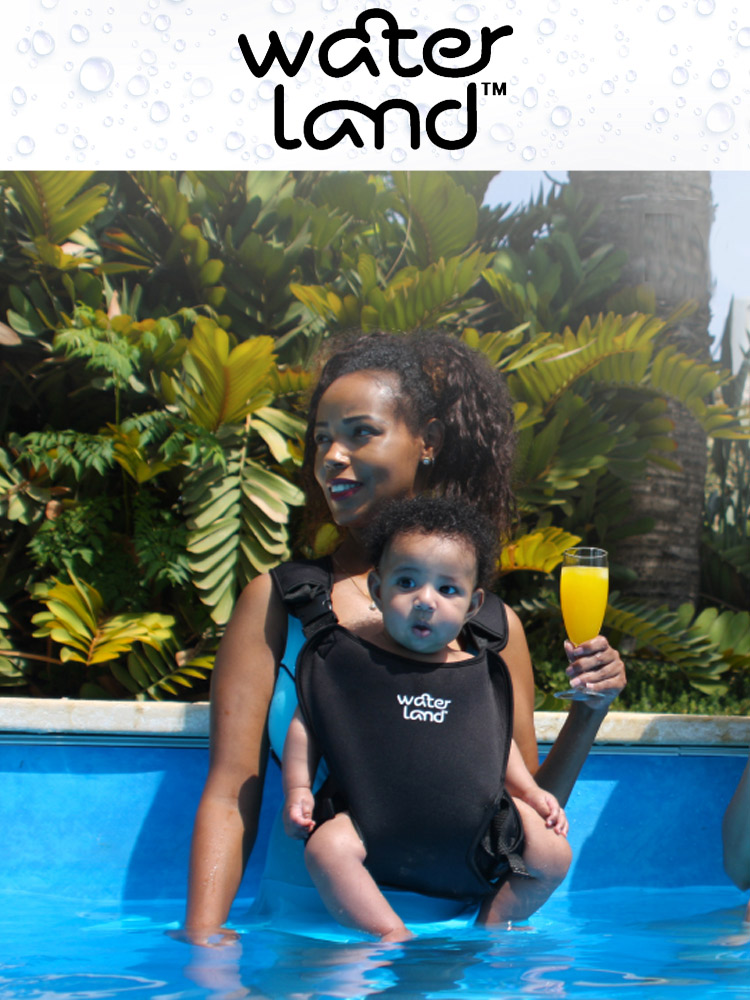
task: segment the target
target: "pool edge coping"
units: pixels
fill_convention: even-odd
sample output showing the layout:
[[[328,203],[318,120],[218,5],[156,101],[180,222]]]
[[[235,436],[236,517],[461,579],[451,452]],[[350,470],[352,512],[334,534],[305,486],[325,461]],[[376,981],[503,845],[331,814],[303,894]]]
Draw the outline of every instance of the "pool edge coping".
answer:
[[[0,697],[0,733],[55,734],[107,734],[207,739],[209,732],[209,706],[207,702],[121,702]],[[597,745],[698,746],[750,747],[750,717],[687,715],[611,711],[603,722],[596,741]],[[537,712],[534,720],[539,743],[553,743],[566,718],[566,712]]]

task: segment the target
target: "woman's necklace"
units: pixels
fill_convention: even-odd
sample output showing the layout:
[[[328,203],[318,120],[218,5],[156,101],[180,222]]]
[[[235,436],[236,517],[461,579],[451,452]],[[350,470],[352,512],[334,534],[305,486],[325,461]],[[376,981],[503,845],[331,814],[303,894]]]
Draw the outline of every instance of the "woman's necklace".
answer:
[[[334,565],[343,576],[352,583],[355,588],[359,593],[368,603],[369,610],[373,611],[377,611],[377,606],[370,595],[364,591],[362,587],[358,584],[355,576],[347,573],[338,561],[334,555],[332,561]]]

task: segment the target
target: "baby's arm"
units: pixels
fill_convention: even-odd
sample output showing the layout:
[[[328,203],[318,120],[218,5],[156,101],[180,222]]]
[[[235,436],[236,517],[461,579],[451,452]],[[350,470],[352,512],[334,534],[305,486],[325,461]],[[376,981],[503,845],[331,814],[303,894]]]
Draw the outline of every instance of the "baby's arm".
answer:
[[[284,828],[289,836],[298,839],[305,839],[311,832],[315,825],[312,817],[314,798],[311,790],[312,782],[318,759],[318,750],[298,707],[289,726],[284,746],[282,766],[282,783],[285,799],[283,813]]]
[[[511,795],[522,800],[532,807],[545,821],[546,826],[553,829],[555,833],[567,836],[568,822],[563,809],[553,794],[540,788],[529,771],[514,740],[512,739],[506,772],[506,786]]]

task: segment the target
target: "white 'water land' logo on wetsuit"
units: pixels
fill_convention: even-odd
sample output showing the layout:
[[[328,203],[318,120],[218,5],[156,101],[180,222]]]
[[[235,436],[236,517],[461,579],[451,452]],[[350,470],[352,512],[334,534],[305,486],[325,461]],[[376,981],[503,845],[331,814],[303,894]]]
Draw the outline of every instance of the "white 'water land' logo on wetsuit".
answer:
[[[451,699],[434,698],[426,692],[418,696],[397,694],[397,700],[403,711],[403,718],[410,721],[423,721],[441,723],[446,719]]]

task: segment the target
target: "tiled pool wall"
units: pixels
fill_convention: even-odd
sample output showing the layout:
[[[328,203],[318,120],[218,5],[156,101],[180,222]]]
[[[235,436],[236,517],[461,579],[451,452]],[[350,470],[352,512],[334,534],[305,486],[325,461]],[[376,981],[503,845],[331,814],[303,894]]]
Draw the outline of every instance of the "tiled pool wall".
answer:
[[[142,900],[182,900],[184,892],[193,817],[207,769],[208,706],[204,704],[158,704],[31,700],[0,699],[0,828],[3,832],[3,863],[0,867],[0,889],[86,899],[121,900],[124,906]],[[750,736],[750,721],[745,718],[664,716],[610,712],[568,804],[574,862],[564,887],[570,892],[613,886],[728,886],[722,865],[720,831],[722,814],[744,768]],[[281,800],[278,768],[270,762],[260,834],[239,898],[252,898],[262,862],[269,823]],[[564,719],[563,713],[537,713],[537,732],[542,748],[552,742]]]

